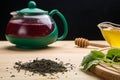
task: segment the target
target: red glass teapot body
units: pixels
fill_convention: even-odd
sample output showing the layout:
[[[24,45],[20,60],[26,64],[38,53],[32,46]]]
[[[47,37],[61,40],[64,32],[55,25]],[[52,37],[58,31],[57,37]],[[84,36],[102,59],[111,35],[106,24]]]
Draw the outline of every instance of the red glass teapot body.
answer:
[[[32,16],[26,15],[21,15],[23,16],[19,16],[15,18],[13,18],[9,21],[8,26],[6,30],[6,34],[12,36],[20,38],[38,38],[46,36],[50,34],[54,29],[54,23],[48,15],[40,15],[34,16],[36,15]]]

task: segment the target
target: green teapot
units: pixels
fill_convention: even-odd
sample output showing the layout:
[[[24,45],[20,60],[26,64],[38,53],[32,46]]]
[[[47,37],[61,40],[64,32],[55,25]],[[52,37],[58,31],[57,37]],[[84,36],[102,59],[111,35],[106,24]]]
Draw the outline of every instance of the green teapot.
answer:
[[[41,48],[45,47],[54,42],[58,40],[63,40],[66,36],[68,32],[68,27],[67,22],[64,16],[57,10],[56,9],[51,11],[49,14],[48,11],[45,11],[41,9],[37,8],[36,7],[36,3],[34,1],[30,1],[28,4],[28,8],[26,8],[16,11],[11,12],[12,17],[8,23],[6,30],[6,39],[12,43],[16,45],[16,47],[20,48],[31,49]],[[59,37],[58,34],[58,29],[55,21],[52,17],[54,16],[54,14],[58,15],[62,21],[63,22],[64,30],[63,34]]]

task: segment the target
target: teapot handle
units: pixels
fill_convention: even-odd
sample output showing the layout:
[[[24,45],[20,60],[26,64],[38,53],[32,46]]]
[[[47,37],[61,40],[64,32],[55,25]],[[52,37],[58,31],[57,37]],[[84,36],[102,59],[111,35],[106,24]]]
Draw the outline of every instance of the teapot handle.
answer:
[[[67,22],[65,18],[62,14],[62,12],[61,14],[58,10],[54,9],[56,10],[52,10],[49,14],[52,18],[54,14],[56,14],[60,17],[62,21],[64,26],[64,30],[63,34],[59,37],[58,38],[57,40],[61,40],[65,38],[67,36],[68,30],[68,26]]]

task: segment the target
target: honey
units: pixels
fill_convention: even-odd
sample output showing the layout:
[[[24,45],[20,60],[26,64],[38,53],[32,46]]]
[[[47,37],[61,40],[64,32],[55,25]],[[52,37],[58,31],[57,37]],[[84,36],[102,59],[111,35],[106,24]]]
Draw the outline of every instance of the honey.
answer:
[[[116,28],[116,25],[111,25],[110,23],[108,24],[104,23],[97,26],[99,27],[104,38],[110,45],[111,47],[120,48],[120,28],[118,28],[118,24]]]

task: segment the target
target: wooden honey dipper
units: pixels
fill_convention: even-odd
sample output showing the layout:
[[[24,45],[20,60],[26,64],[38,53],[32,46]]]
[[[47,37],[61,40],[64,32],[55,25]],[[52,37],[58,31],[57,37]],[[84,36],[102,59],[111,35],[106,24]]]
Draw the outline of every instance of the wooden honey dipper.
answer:
[[[108,47],[110,46],[106,45],[94,43],[89,42],[89,40],[84,38],[75,38],[75,45],[79,46],[80,47],[86,48],[88,46],[92,46],[104,48],[102,47]]]

